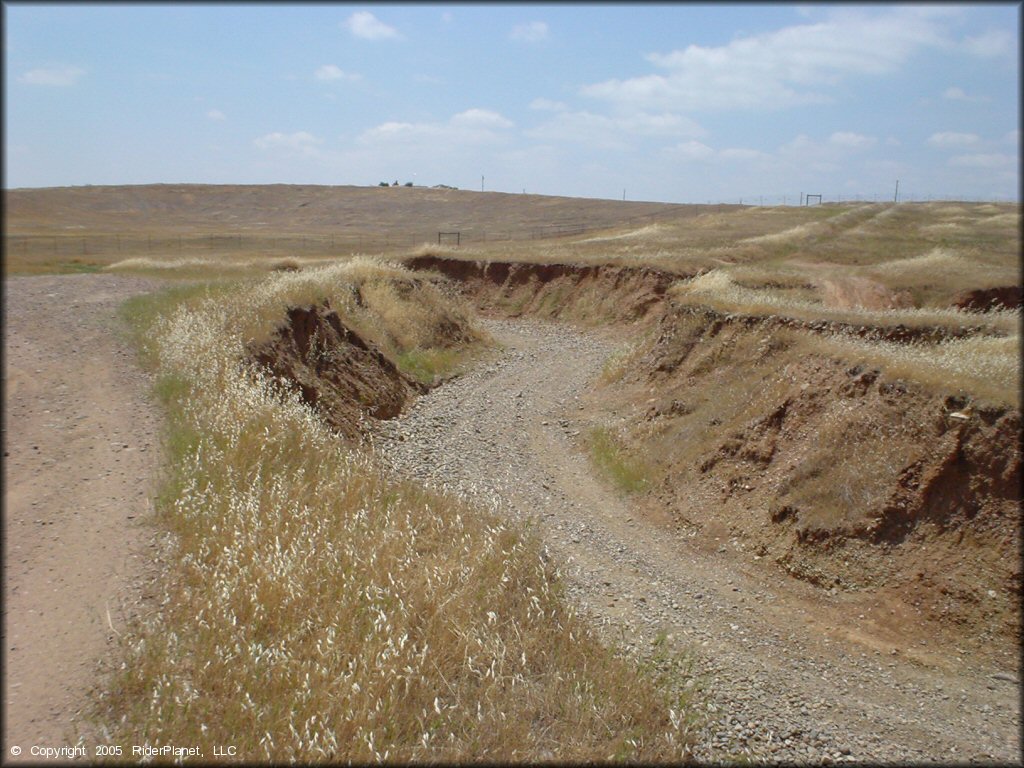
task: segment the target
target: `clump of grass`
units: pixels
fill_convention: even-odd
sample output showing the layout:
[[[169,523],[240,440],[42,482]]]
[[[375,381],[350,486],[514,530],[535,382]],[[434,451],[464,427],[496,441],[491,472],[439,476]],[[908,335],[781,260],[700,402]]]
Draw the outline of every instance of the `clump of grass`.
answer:
[[[424,384],[430,385],[453,375],[461,369],[466,364],[466,356],[456,349],[416,349],[399,353],[396,358],[396,363],[403,372]]]
[[[130,308],[160,378],[174,441],[167,444],[171,467],[160,503],[162,516],[177,538],[176,564],[168,576],[159,609],[125,635],[126,662],[114,690],[104,699],[107,741],[128,750],[132,744],[232,744],[243,762],[494,761],[591,760],[676,761],[687,758],[693,738],[692,719],[638,671],[603,647],[564,601],[556,571],[527,530],[500,520],[494,511],[387,476],[367,451],[343,445],[296,395],[281,392],[245,360],[247,336],[294,301],[325,296],[344,313],[353,282],[363,279],[408,281],[408,272],[385,265],[361,264],[277,275],[208,296],[197,289]]]
[[[605,476],[609,478],[616,487],[627,493],[638,492],[647,489],[650,471],[645,463],[628,454],[610,430],[604,427],[595,427],[588,433],[588,442],[592,461]]]
[[[826,307],[819,302],[783,295],[776,291],[747,288],[736,283],[727,271],[719,269],[706,272],[690,280],[677,282],[669,290],[669,295],[680,302],[704,304],[724,311],[786,316],[800,319],[837,321],[863,325],[886,326],[901,324],[920,327],[926,325],[949,327],[983,327],[994,333],[1008,334],[1014,332],[1019,322],[1020,312],[1009,310],[981,314],[966,312],[953,308],[901,308],[893,309],[835,308]]]
[[[848,360],[883,368],[889,376],[918,382],[935,391],[963,390],[994,401],[1019,407],[1021,378],[1020,370],[1021,346],[1019,333],[1004,337],[979,337],[947,340],[936,344],[901,344],[834,336],[817,343],[832,354]]]

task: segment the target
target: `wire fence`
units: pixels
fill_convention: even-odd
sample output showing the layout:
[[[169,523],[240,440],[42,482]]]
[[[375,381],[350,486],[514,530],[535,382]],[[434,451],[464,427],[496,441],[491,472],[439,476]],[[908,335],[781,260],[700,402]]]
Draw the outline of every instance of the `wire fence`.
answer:
[[[810,204],[897,203],[957,202],[964,203],[1019,203],[1019,199],[1009,196],[947,194],[923,194],[911,190],[868,193],[820,193],[814,189],[790,194],[755,195],[707,200],[706,204],[726,204],[769,207],[792,206],[802,206],[808,204],[807,197],[813,198]]]

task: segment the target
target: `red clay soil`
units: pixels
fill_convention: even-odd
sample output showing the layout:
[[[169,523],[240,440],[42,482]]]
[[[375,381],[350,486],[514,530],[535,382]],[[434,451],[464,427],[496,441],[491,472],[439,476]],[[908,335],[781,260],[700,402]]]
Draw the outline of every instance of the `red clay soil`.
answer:
[[[358,426],[364,417],[383,419],[394,417],[414,393],[423,391],[423,387],[399,371],[393,362],[376,346],[345,325],[326,301],[318,307],[290,307],[285,322],[280,325],[272,339],[250,349],[250,357],[287,388],[298,388],[303,401],[315,408],[326,421],[347,438],[355,439],[362,433]]]
[[[915,385],[820,354],[791,353],[769,324],[737,323],[711,312],[666,314],[658,341],[625,376],[610,401],[635,413],[632,431],[636,450],[657,458],[660,485],[652,494],[671,511],[679,524],[711,538],[727,536],[760,558],[769,558],[793,575],[829,589],[867,590],[908,608],[918,624],[947,632],[950,643],[1015,649],[1020,627],[1021,576],[1019,514],[1021,497],[1020,412],[1015,408],[972,402],[969,397],[932,395]]]
[[[1014,285],[964,291],[955,298],[952,305],[957,308],[972,311],[984,312],[994,309],[1019,309],[1022,305],[1022,289],[1020,285]]]

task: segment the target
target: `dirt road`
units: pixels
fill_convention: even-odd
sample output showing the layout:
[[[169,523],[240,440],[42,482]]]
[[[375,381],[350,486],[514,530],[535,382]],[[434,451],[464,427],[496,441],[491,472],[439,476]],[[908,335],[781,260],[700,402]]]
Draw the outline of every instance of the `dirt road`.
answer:
[[[158,283],[136,278],[91,274],[8,278],[4,280],[4,635],[4,760],[16,761],[11,748],[20,747],[22,760],[39,761],[31,753],[32,746],[60,747],[73,744],[83,706],[112,660],[111,645],[130,613],[140,609],[148,580],[153,575],[154,529],[149,526],[151,485],[157,461],[159,415],[148,397],[149,381],[134,363],[134,354],[117,332],[116,308],[128,296],[153,289]]]
[[[378,449],[398,471],[496,503],[507,515],[535,520],[553,557],[562,564],[574,598],[593,615],[607,636],[646,656],[660,635],[670,647],[690,650],[708,691],[709,719],[700,758],[717,761],[743,755],[772,761],[821,762],[1015,762],[1021,758],[1019,671],[979,668],[968,658],[949,658],[942,665],[924,663],[907,646],[892,648],[861,632],[842,594],[830,595],[730,551],[726,540],[717,550],[699,546],[664,525],[655,511],[640,509],[597,478],[580,446],[589,419],[585,393],[616,345],[614,340],[576,333],[564,326],[518,321],[493,321],[488,328],[506,348],[501,358],[433,391],[402,418],[381,424]]]
[[[1020,759],[1018,671],[980,668],[967,658],[932,667],[901,651],[895,655],[858,633],[842,595],[830,596],[735,555],[725,545],[709,552],[665,527],[655,514],[622,498],[595,476],[579,444],[591,417],[584,394],[617,342],[550,325],[519,321],[491,323],[491,331],[507,346],[504,355],[423,397],[406,417],[382,424],[381,450],[401,471],[493,501],[508,514],[535,520],[554,559],[562,563],[572,597],[594,617],[608,637],[645,656],[659,634],[672,647],[689,650],[708,688],[709,720],[700,757],[718,761],[738,754],[784,761],[1016,761]],[[147,397],[148,382],[116,333],[115,308],[126,296],[156,287],[152,281],[103,275],[12,278],[5,282],[4,757],[11,760],[11,746],[67,745],[91,687],[103,679],[100,670],[126,614],[142,609],[155,543],[153,529],[146,526],[151,479],[157,464],[158,415]]]

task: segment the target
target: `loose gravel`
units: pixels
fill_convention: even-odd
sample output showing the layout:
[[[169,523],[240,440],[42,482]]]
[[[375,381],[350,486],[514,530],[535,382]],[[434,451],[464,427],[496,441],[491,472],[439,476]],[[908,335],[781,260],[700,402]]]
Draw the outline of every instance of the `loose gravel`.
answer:
[[[492,320],[487,328],[504,347],[501,355],[423,396],[401,417],[378,425],[374,439],[380,455],[397,472],[486,503],[539,529],[550,556],[559,563],[572,600],[622,652],[658,663],[655,651],[678,653],[692,664],[690,673],[676,673],[675,687],[700,689],[704,722],[697,759],[716,762],[735,759],[791,763],[1017,763],[1021,760],[1019,672],[971,667],[966,662],[930,667],[883,651],[869,642],[855,643],[820,631],[825,620],[855,628],[857,619],[844,613],[842,599],[745,561],[726,545],[710,551],[650,519],[638,502],[625,498],[596,476],[583,449],[585,397],[609,357],[622,349],[622,341],[556,324]]]

